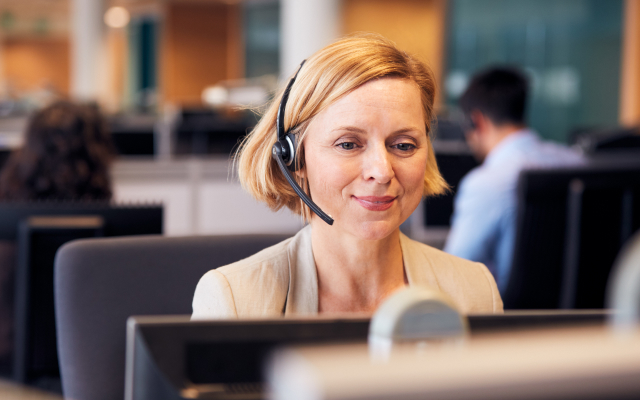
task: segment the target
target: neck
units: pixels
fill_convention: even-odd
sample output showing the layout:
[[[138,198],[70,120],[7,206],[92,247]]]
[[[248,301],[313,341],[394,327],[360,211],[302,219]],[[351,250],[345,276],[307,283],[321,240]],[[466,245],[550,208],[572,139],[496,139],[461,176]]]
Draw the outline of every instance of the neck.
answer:
[[[383,239],[377,240],[364,240],[329,226],[314,216],[312,223],[312,247],[318,275],[319,312],[373,312],[389,294],[403,286],[405,282],[399,229]]]
[[[486,154],[488,154],[495,148],[505,139],[515,133],[525,128],[525,125],[515,124],[505,124],[501,125],[494,125],[491,130],[491,133],[487,145],[487,149]]]

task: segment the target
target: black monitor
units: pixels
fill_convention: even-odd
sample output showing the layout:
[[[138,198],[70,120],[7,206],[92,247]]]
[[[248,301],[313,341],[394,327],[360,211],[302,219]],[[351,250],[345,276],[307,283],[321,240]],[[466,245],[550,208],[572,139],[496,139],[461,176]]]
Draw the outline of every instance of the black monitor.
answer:
[[[68,241],[86,237],[119,236],[149,234],[162,234],[163,224],[163,209],[162,205],[130,206],[96,202],[91,203],[61,202],[9,203],[0,201],[0,239],[5,247],[12,247],[16,249],[14,324],[14,341],[11,374],[14,380],[56,390],[59,373],[56,346],[56,335],[54,305],[54,259],[58,248]],[[1,258],[0,263],[9,262]]]
[[[247,399],[260,399],[264,396],[262,369],[265,358],[276,346],[288,344],[353,342],[365,340],[368,334],[369,318],[346,319],[318,318],[300,319],[230,320],[189,321],[189,317],[131,317],[128,322],[125,400],[170,400],[190,398]]]
[[[229,154],[237,148],[238,144],[242,139],[255,125],[256,121],[255,116],[248,112],[227,113],[210,109],[187,109],[182,111],[176,125],[174,132],[175,153],[179,155],[190,154]]]
[[[156,123],[155,118],[143,115],[132,115],[132,116],[113,118],[109,121],[111,136],[118,155],[123,156],[153,156],[156,152],[156,142],[155,125]]]
[[[455,147],[450,144],[446,147],[441,143],[436,143],[436,158],[439,170],[445,180],[449,185],[451,189],[447,194],[428,198],[423,202],[424,212],[424,226],[428,228],[435,227],[449,227],[451,218],[454,210],[454,199],[461,181],[471,170],[479,165],[478,161],[473,156],[465,143],[457,143]]]
[[[640,228],[640,164],[630,165],[597,165],[581,168],[528,170],[521,173],[518,186],[518,203],[514,252],[510,276],[502,297],[506,308],[521,309],[586,308],[602,308],[605,304],[605,292],[610,270],[621,247],[632,234]]]
[[[263,399],[263,367],[266,358],[276,346],[294,344],[356,342],[364,343],[367,339],[370,319],[366,318],[313,318],[287,319],[189,321],[189,317],[177,316],[130,317],[127,330],[127,354],[125,400],[171,400],[191,398],[230,399]],[[604,311],[583,312],[516,312],[503,315],[473,315],[468,317],[471,333],[564,326],[583,324],[603,324],[610,313]]]
[[[39,201],[35,202],[0,202],[0,240],[16,240],[19,223],[32,216],[50,216],[97,215],[103,217],[105,222],[103,236],[117,236],[151,234],[161,234],[163,230],[163,206],[158,204],[142,205],[122,205],[96,201],[86,202],[64,201]]]

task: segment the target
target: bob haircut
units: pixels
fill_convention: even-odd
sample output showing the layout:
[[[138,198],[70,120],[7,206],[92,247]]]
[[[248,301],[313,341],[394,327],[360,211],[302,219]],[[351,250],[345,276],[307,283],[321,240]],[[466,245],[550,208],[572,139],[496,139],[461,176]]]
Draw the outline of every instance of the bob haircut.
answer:
[[[395,77],[415,82],[420,90],[427,134],[431,140],[432,132],[431,126],[435,94],[435,81],[433,73],[426,65],[396,47],[394,43],[378,35],[362,34],[342,39],[325,47],[309,58],[299,72],[296,80],[291,89],[285,111],[284,128],[297,135],[296,163],[304,168],[303,142],[309,125],[313,118],[343,96],[370,81],[386,77]],[[284,90],[280,90],[256,126],[241,143],[236,155],[238,176],[242,186],[258,200],[264,202],[274,211],[285,207],[309,221],[312,213],[289,185],[272,156],[272,147],[277,140],[276,119],[279,104]],[[448,185],[439,172],[432,145],[429,139],[427,164],[424,179],[424,196],[438,195],[447,191]],[[312,199],[306,180],[294,173],[299,184]]]

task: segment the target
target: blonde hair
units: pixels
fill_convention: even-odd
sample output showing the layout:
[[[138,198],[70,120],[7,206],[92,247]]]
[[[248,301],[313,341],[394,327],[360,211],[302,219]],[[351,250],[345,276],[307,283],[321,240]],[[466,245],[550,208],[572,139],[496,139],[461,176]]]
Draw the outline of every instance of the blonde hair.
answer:
[[[378,35],[360,35],[342,39],[322,49],[309,58],[301,69],[291,90],[285,111],[284,127],[298,135],[295,163],[304,167],[304,155],[301,150],[308,126],[314,117],[343,96],[371,80],[386,77],[396,77],[413,81],[420,89],[427,133],[430,140],[432,136],[431,124],[435,94],[435,79],[430,69],[421,62],[396,47],[394,43]],[[283,90],[281,90],[269,105],[260,121],[241,143],[236,155],[238,176],[243,187],[258,200],[264,202],[274,211],[285,207],[309,220],[311,211],[299,198],[286,180],[272,156],[272,147],[277,140],[276,127],[277,111]],[[429,139],[427,163],[424,180],[424,196],[443,194],[448,188],[446,181],[440,176],[432,145]],[[303,178],[296,176],[297,181],[306,193],[310,196],[308,185]]]

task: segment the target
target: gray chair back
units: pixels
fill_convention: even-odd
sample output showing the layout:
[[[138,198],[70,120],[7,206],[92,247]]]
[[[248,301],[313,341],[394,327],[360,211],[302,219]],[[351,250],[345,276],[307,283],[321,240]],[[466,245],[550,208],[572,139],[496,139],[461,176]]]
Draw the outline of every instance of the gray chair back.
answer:
[[[124,395],[126,320],[130,315],[190,314],[192,298],[198,281],[208,270],[240,260],[285,239],[285,235],[244,235],[238,236],[163,237],[148,236],[121,238],[82,239],[65,244],[57,254],[55,264],[55,304],[59,359],[63,390],[66,398],[77,400],[122,400]]]

